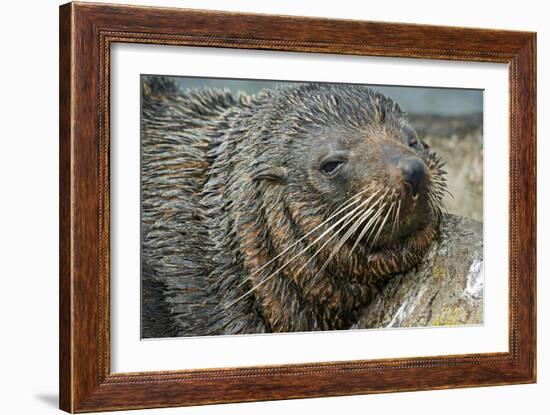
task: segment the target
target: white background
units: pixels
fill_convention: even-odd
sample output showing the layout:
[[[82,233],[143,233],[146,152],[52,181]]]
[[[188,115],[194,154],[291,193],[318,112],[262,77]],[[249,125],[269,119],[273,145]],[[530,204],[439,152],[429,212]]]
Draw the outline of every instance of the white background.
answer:
[[[0,92],[1,118],[0,184],[2,188],[0,211],[0,253],[3,286],[0,292],[0,311],[2,330],[0,361],[2,389],[1,412],[13,414],[26,413],[56,413],[57,391],[58,221],[58,126],[57,1],[27,1],[7,2],[2,9],[2,71]],[[550,34],[544,2],[523,0],[520,7],[517,2],[485,2],[465,0],[448,5],[439,1],[394,1],[386,2],[265,0],[261,2],[239,1],[133,1],[133,3],[288,14],[525,30],[538,31],[538,61],[539,213],[539,254],[538,263],[539,343],[539,384],[514,386],[286,401],[144,411],[132,413],[185,414],[245,414],[293,412],[328,414],[347,412],[437,414],[496,413],[500,414],[547,413],[549,404],[550,368],[548,331],[541,328],[548,325],[550,307],[543,300],[550,284],[544,279],[550,265],[544,253],[549,251],[548,218],[544,213],[550,211],[543,184],[550,179],[550,165],[542,159],[550,154],[550,146],[548,142],[549,122],[543,115],[548,113],[549,87],[542,82],[550,51],[547,40]]]
[[[111,369],[115,372],[123,372],[312,362],[508,351],[508,261],[501,255],[508,250],[508,88],[508,69],[504,64],[339,56],[315,55],[304,53],[230,50],[125,44],[117,44],[111,50],[111,225],[112,229],[111,248]],[[484,88],[484,187],[492,190],[484,195],[484,225],[485,304],[483,325],[439,328],[365,330],[237,336],[221,336],[140,341],[140,212],[139,208],[140,190],[140,144],[139,140],[140,88],[140,73],[222,77],[345,82],[384,84]]]

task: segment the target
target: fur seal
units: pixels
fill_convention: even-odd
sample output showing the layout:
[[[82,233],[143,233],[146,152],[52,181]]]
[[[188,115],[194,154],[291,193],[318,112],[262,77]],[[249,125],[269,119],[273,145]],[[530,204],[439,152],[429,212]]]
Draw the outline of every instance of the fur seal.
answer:
[[[346,329],[351,328],[383,283],[394,275],[406,272],[419,263],[437,234],[447,185],[442,161],[418,137],[398,103],[366,86],[311,83],[291,84],[251,96],[222,90],[180,90],[172,79],[158,76],[142,77],[141,143],[142,147],[142,337],[188,336]]]

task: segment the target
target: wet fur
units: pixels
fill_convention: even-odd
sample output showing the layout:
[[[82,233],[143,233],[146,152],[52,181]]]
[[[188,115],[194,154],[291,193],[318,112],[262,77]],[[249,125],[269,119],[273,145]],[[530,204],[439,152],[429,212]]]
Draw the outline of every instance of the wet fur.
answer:
[[[419,261],[436,235],[438,218],[431,218],[425,228],[394,249],[389,245],[377,252],[370,252],[362,244],[348,259],[349,245],[345,244],[321,275],[316,275],[337,242],[337,237],[309,264],[305,254],[274,275],[285,262],[312,242],[313,236],[305,239],[280,258],[258,272],[261,267],[328,217],[336,202],[311,181],[302,159],[308,151],[307,137],[325,132],[324,126],[350,131],[393,131],[408,126],[405,115],[393,101],[364,87],[306,84],[264,91],[254,96],[234,95],[226,90],[180,91],[169,78],[143,77],[142,88],[142,337],[155,337],[344,329],[351,327],[382,284],[393,275],[407,271]],[[437,172],[437,161],[426,150],[425,158]]]

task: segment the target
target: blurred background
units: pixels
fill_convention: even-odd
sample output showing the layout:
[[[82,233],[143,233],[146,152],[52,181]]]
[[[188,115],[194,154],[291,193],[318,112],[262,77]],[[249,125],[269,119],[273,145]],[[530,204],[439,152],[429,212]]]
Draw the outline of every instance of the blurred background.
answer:
[[[483,90],[444,88],[373,85],[364,85],[379,91],[397,101],[407,113],[420,138],[439,154],[446,163],[448,185],[453,197],[447,197],[445,201],[449,212],[483,222]],[[234,92],[242,92],[253,95],[263,89],[272,88],[291,83],[281,81],[222,79],[186,77],[173,77],[183,90],[191,88],[226,88]]]

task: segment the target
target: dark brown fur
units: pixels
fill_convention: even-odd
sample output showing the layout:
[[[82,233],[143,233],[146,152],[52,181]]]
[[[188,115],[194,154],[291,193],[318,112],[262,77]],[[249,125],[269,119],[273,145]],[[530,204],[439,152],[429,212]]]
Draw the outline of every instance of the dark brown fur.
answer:
[[[143,290],[142,333],[144,337],[180,336],[341,329],[349,329],[384,281],[417,265],[437,233],[445,182],[439,159],[419,140],[398,105],[386,97],[363,86],[310,84],[297,84],[251,96],[235,96],[224,90],[181,91],[167,78],[146,76],[143,80],[142,131],[142,283]],[[326,222],[350,198],[366,209],[383,195],[361,226],[351,231],[354,221],[329,228],[353,208],[349,208]],[[420,160],[426,174],[419,193],[412,193],[402,177],[402,160]],[[326,158],[337,157],[338,171],[327,177],[322,166]],[[378,212],[377,222],[351,251],[374,212]],[[349,229],[349,241],[338,244]]]

